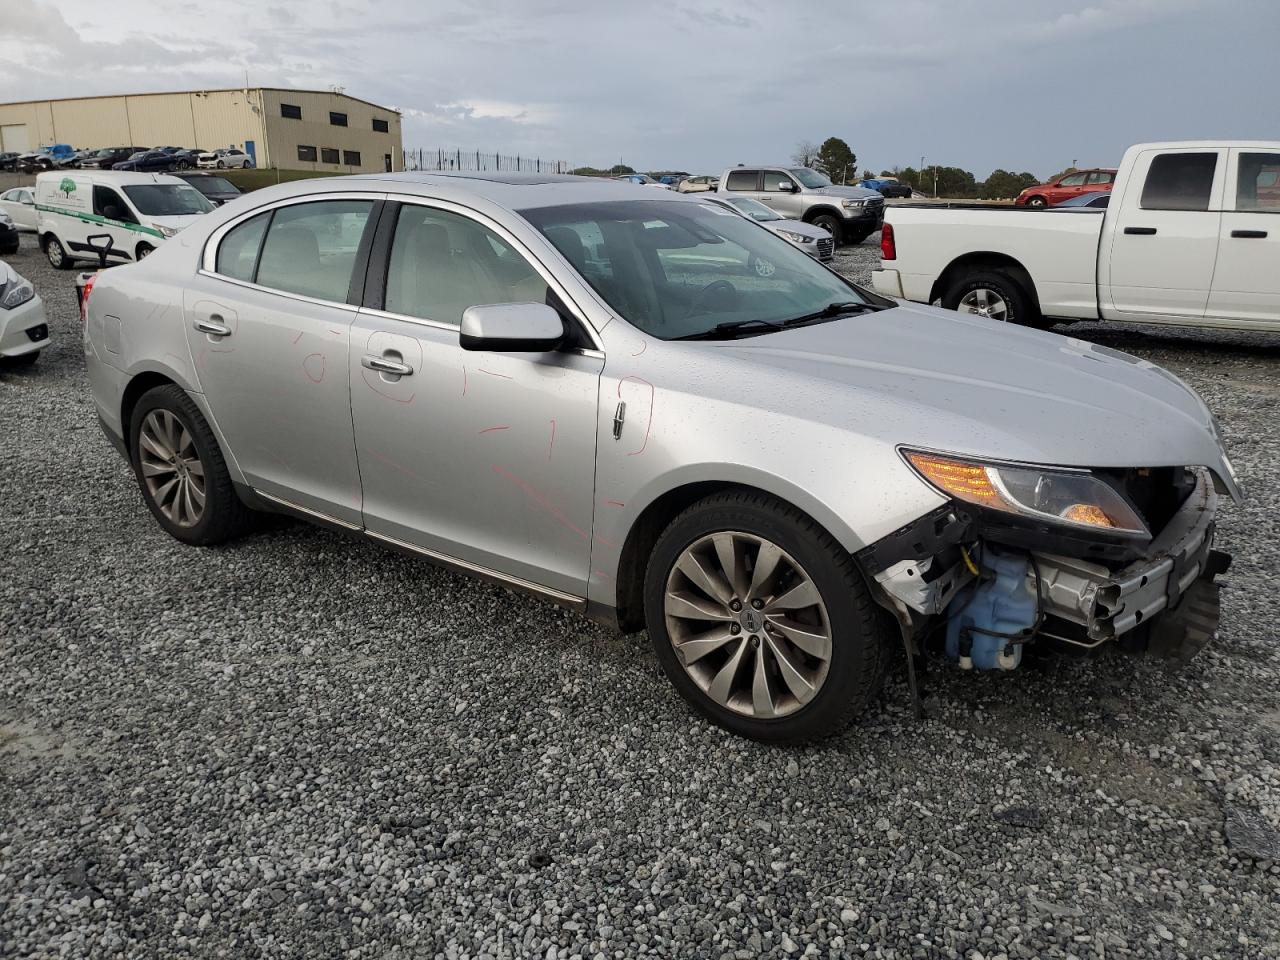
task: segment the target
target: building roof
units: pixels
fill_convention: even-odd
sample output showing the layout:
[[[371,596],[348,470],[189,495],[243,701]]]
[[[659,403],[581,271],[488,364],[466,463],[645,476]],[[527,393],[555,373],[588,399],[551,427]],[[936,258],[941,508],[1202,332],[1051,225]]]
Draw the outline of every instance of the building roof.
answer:
[[[190,90],[164,91],[153,91],[52,98],[40,98],[0,103],[0,107],[49,102],[50,103],[99,99],[114,99],[151,96],[191,95],[255,90],[264,91],[268,90],[286,93],[302,93],[333,96],[355,101],[399,116],[402,113],[394,108],[384,106],[344,93],[340,93],[330,90],[315,90],[295,88],[264,86],[252,86],[250,87],[216,88],[205,88]]]

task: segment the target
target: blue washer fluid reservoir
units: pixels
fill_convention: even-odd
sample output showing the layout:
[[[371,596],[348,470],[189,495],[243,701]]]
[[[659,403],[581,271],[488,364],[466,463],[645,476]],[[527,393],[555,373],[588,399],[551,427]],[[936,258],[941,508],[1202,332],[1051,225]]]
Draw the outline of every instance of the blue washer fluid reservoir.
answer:
[[[1021,662],[1021,644],[1013,644],[1006,656],[1007,638],[976,631],[972,628],[1003,634],[1017,634],[1035,627],[1038,606],[1035,586],[1030,574],[1030,563],[1027,554],[1020,552],[1001,552],[984,545],[979,564],[984,577],[974,589],[959,592],[947,608],[946,653],[964,669],[992,669],[1013,670]]]

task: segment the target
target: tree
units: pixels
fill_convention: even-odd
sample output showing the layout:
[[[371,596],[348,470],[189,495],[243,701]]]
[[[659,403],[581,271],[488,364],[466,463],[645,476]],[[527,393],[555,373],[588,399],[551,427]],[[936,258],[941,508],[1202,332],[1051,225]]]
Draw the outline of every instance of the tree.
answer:
[[[612,175],[617,176],[634,174],[635,170],[628,165],[622,164],[617,164],[610,168],[608,172]]]
[[[818,149],[811,141],[803,140],[798,143],[792,156],[792,160],[797,166],[804,167],[812,167],[817,159]]]
[[[857,157],[845,141],[836,137],[830,137],[822,143],[815,159],[815,166],[824,172],[835,183],[845,183],[850,169],[857,175]]]
[[[867,168],[862,171],[860,178],[862,180],[872,179],[875,178],[875,174],[873,172],[870,168]]]
[[[982,186],[980,193],[985,199],[1002,199],[1015,197],[1028,187],[1035,185],[1038,181],[1032,174],[1025,172],[1016,174],[1002,169],[994,170]]]

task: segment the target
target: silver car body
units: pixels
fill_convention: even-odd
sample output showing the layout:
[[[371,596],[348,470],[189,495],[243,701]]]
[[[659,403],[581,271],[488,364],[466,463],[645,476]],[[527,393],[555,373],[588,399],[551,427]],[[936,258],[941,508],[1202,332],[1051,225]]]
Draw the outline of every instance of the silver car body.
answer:
[[[4,261],[0,261],[0,358],[13,358],[36,353],[49,344],[49,333],[43,300],[34,292],[31,284]],[[12,306],[4,306],[9,301]]]
[[[699,199],[720,205],[756,222],[812,257],[821,261],[831,260],[834,255],[834,241],[826,231],[805,222],[786,218],[766,207],[766,211],[772,214],[774,219],[763,220],[753,215],[750,208],[759,201],[750,198],[712,193]]]
[[[620,319],[548,239],[516,211],[573,203],[627,201],[638,196],[633,184],[571,178],[405,173],[300,181],[250,193],[201,218],[144,261],[101,273],[89,302],[85,342],[92,393],[105,431],[119,444],[127,433],[123,411],[145,385],[171,381],[185,390],[208,418],[241,494],[549,597],[607,620],[634,616],[637,542],[692,492],[733,484],[765,491],[806,512],[853,554],[949,502],[903,461],[902,445],[1007,461],[1104,467],[1204,465],[1222,490],[1238,493],[1211,415],[1194,391],[1150,363],[1093,344],[912,304],[745,340],[694,342],[657,339]],[[268,289],[216,273],[217,245],[228,229],[260,211],[320,198],[388,198],[456,213],[486,226],[527,260],[582,326],[587,346],[547,354],[465,352],[456,326]],[[368,358],[401,357],[415,375],[398,377],[368,369]],[[648,200],[682,205],[704,202],[672,191],[644,191]]]

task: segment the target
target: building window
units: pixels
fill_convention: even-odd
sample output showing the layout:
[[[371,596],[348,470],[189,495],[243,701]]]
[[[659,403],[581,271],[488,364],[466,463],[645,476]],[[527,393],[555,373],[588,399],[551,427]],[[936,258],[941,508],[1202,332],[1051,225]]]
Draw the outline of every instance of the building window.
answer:
[[[321,148],[321,161],[327,164],[339,164],[339,151],[335,148]]]
[[[302,119],[302,111],[300,105],[281,103],[280,106],[281,117],[291,119]]]
[[[375,132],[388,133],[389,131],[389,124],[387,120],[379,119],[376,118],[372,120],[372,128]]]
[[[313,146],[309,146],[299,145],[297,149],[299,161],[315,162],[317,159],[317,148]]]
[[[346,113],[336,112],[331,111],[329,115],[331,125],[340,126],[344,127],[348,126],[348,118]]]
[[[357,166],[361,165],[361,154],[357,151],[348,151],[343,151],[343,161],[344,165],[353,166]]]

